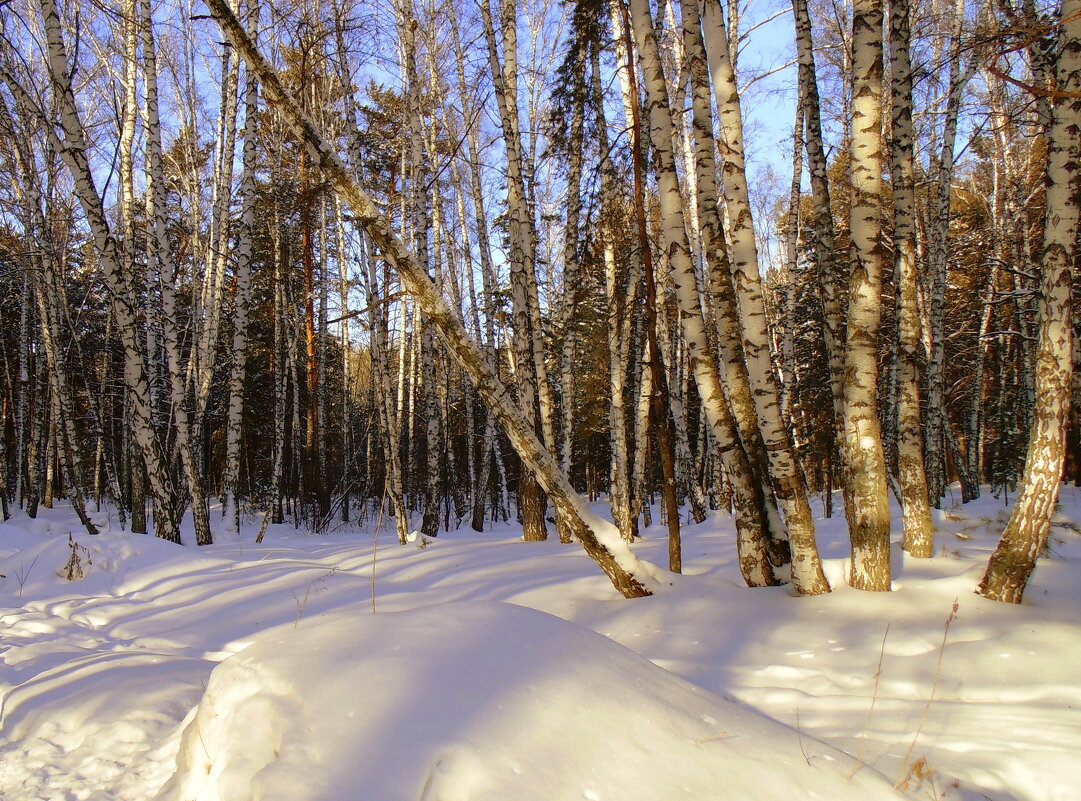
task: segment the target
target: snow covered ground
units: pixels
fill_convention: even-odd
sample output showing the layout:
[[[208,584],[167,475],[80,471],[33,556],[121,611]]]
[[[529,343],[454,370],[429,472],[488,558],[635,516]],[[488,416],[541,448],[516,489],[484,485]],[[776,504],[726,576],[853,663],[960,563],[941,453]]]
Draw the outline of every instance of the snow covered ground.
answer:
[[[521,542],[509,526],[479,535],[467,529],[398,548],[386,520],[377,545],[370,526],[316,537],[273,525],[261,546],[253,543],[258,520],[232,540],[199,550],[113,530],[106,511],[96,517],[104,533],[89,538],[66,507],[0,525],[0,800],[201,801],[260,799],[343,801],[459,801],[741,799],[886,799],[892,797],[1005,801],[1081,800],[1081,534],[1081,490],[1065,489],[1050,546],[1020,607],[984,601],[972,592],[1009,510],[993,497],[939,513],[936,558],[920,562],[895,553],[895,593],[854,592],[841,582],[847,550],[842,520],[820,520],[819,542],[835,592],[818,598],[794,598],[786,588],[749,590],[740,585],[730,521],[723,514],[684,529],[684,569],[651,598],[625,601],[577,546]],[[634,549],[646,560],[665,563],[663,531],[655,526]],[[71,531],[84,577],[67,580]]]

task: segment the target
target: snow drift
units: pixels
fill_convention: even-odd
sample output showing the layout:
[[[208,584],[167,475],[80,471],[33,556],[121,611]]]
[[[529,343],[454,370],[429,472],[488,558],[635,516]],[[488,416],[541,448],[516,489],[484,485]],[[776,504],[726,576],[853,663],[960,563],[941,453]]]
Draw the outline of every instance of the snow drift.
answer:
[[[365,615],[340,610],[256,637],[250,647],[216,667],[200,705],[185,729],[174,775],[159,795],[160,801],[397,801],[494,801],[644,799],[885,799],[895,794],[890,784],[866,766],[854,771],[852,757],[689,683],[597,633],[541,612],[504,603],[464,602],[389,614]]]

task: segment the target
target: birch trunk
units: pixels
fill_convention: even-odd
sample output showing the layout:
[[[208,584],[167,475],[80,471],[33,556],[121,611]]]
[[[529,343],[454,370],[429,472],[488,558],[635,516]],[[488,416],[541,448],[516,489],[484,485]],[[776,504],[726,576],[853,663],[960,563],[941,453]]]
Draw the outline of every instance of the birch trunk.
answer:
[[[340,402],[342,406],[342,479],[341,520],[346,523],[350,522],[352,498],[354,488],[353,453],[355,442],[353,435],[354,416],[353,409],[354,398],[358,390],[354,364],[355,355],[350,338],[350,324],[349,297],[350,283],[347,277],[346,229],[340,198],[336,194],[333,198],[335,219],[339,301],[342,318],[340,324],[342,385]]]
[[[933,529],[928,502],[927,481],[924,467],[917,354],[920,346],[920,322],[917,301],[918,276],[916,254],[914,133],[912,118],[912,70],[909,52],[911,34],[909,0],[890,0],[890,45],[892,76],[892,132],[891,168],[894,212],[893,229],[895,270],[898,282],[898,327],[899,331],[898,376],[898,466],[903,515],[903,540],[905,549],[912,557],[927,558],[933,555]]]
[[[630,482],[625,403],[626,351],[630,322],[625,310],[633,302],[633,297],[623,301],[628,290],[626,280],[619,267],[609,239],[603,244],[605,268],[608,332],[609,385],[611,397],[608,413],[612,454],[610,481],[610,506],[614,522],[625,539],[630,540],[634,537],[633,517],[630,502]]]
[[[31,404],[31,388],[29,360],[30,355],[29,324],[31,289],[30,277],[27,272],[23,277],[20,301],[18,380],[19,391],[16,409],[16,469],[14,495],[14,503],[23,508],[29,466],[27,457],[28,449],[29,408]]]
[[[815,62],[812,29],[807,0],[793,0],[797,47],[799,92],[806,119],[805,139],[813,212],[809,233],[811,256],[817,274],[815,284],[823,302],[824,338],[830,370],[830,385],[837,431],[843,429],[843,380],[845,336],[843,267],[837,255],[827,160],[822,133],[821,110]]]
[[[41,488],[40,477],[44,474],[45,440],[47,433],[49,411],[48,406],[42,399],[43,394],[47,398],[47,389],[35,364],[33,379],[33,387],[32,402],[29,408],[32,425],[29,437],[26,459],[27,463],[26,490],[26,512],[28,517],[32,519],[36,518],[41,498]]]
[[[317,176],[314,181],[307,151],[301,150],[299,164],[299,187],[298,196],[303,286],[304,373],[307,400],[304,416],[304,432],[301,486],[305,500],[310,503],[314,519],[322,519],[330,502],[326,495],[321,464],[318,458],[317,442],[322,428],[322,411],[320,407],[320,377],[318,368],[319,340],[317,330],[315,304],[316,284],[316,258],[315,254],[313,208],[320,181]]]
[[[636,358],[635,369],[635,379],[631,384],[638,386],[634,411],[634,443],[633,472],[630,482],[633,497],[630,536],[637,536],[637,520],[640,515],[642,528],[648,528],[652,525],[651,492],[648,488],[651,470],[649,433],[650,403],[652,396],[652,373],[645,365],[645,346],[640,343],[644,338],[644,332],[634,331],[634,338],[642,352],[641,358]]]
[[[352,491],[356,488],[353,476],[353,450],[356,445],[353,435],[353,406],[355,394],[358,390],[353,362],[354,354],[350,338],[350,321],[354,315],[349,310],[349,293],[351,284],[347,277],[346,229],[340,196],[333,198],[337,233],[337,257],[339,272],[339,294],[341,310],[340,333],[342,344],[342,370],[343,380],[341,397],[343,421],[342,460],[343,489],[342,508],[342,522],[350,522]],[[348,63],[344,33],[346,22],[343,8],[336,0],[332,3],[335,43],[333,57],[337,78],[344,92],[345,116],[347,127],[358,129],[358,110],[353,88],[353,82]],[[356,172],[361,162],[359,137],[350,137],[348,150],[349,166]],[[375,367],[373,359],[368,389],[374,395]],[[373,437],[370,431],[367,441],[369,456]]]
[[[702,22],[705,43],[723,137],[721,145],[726,205],[730,220],[731,266],[738,304],[749,377],[759,424],[769,463],[769,471],[778,502],[785,516],[791,549],[793,582],[799,594],[818,594],[830,590],[821,566],[815,540],[813,519],[804,486],[792,449],[790,436],[782,418],[777,383],[771,360],[768,326],[762,292],[743,152],[742,116],[734,69],[730,59],[720,7],[716,0],[706,0]]]
[[[8,521],[11,517],[8,492],[9,487],[8,476],[8,455],[6,438],[0,436],[0,522]],[[0,415],[0,422],[6,425],[5,415]]]
[[[329,148],[296,103],[285,91],[278,77],[248,40],[242,27],[223,0],[208,0],[211,12],[259,77],[271,102],[281,111],[305,146],[318,155],[320,165],[334,189],[340,193],[374,243],[397,271],[405,287],[417,300],[508,435],[524,464],[535,473],[559,511],[572,521],[575,536],[610,578],[617,590],[628,597],[648,595],[648,580],[640,564],[612,526],[592,516],[581,499],[570,486],[553,457],[536,437],[523,412],[511,399],[506,388],[491,368],[483,354],[448,307],[413,256],[391,229],[370,198],[348,174],[340,160]]]
[[[109,227],[88,161],[85,132],[78,112],[71,84],[70,64],[64,42],[60,17],[53,0],[42,0],[42,13],[47,39],[49,76],[60,115],[61,140],[52,127],[48,132],[74,180],[76,195],[92,233],[110,295],[110,303],[125,350],[125,383],[131,395],[133,432],[142,450],[153,492],[156,536],[179,543],[178,519],[176,494],[166,466],[165,452],[154,428],[148,400],[149,396],[146,367],[138,332],[135,294],[123,269],[122,250]]]
[[[248,310],[251,294],[251,267],[254,224],[257,114],[258,110],[258,86],[254,75],[249,70],[245,77],[244,99],[245,117],[243,132],[242,171],[240,187],[241,212],[237,235],[235,278],[236,286],[228,402],[225,474],[223,480],[223,515],[228,530],[235,532],[239,530],[239,484],[241,443],[248,328]],[[253,2],[249,5],[247,23],[250,36],[257,42],[259,5]]]
[[[652,468],[650,464],[649,423],[652,377],[648,370],[643,369],[646,346],[644,326],[640,315],[633,315],[634,321],[628,330],[628,344],[627,363],[633,365],[634,376],[631,387],[637,387],[634,406],[634,447],[630,485],[632,510],[630,536],[637,536],[639,515],[643,529],[652,526],[651,492],[647,489]],[[609,6],[616,61],[616,69],[625,121],[628,127],[637,114],[640,102],[634,70],[636,56],[632,34],[624,22],[625,4],[613,2]],[[631,265],[632,279],[637,286],[644,271],[642,254],[636,249],[633,253]]]
[[[57,447],[59,409],[55,394],[52,390],[52,381],[49,373],[48,364],[46,364],[46,386],[45,390],[49,407],[49,413],[43,436],[45,443],[43,466],[44,479],[41,503],[45,509],[54,509],[54,487],[57,457],[56,453]]]
[[[190,410],[181,353],[181,337],[177,304],[178,270],[167,232],[165,213],[167,200],[158,98],[156,42],[153,33],[151,12],[148,0],[142,0],[139,5],[145,91],[146,145],[146,212],[148,227],[146,251],[148,275],[157,278],[161,299],[161,321],[155,324],[161,328],[166,357],[172,409],[183,473],[188,485],[198,544],[209,544],[211,538]]]
[[[69,503],[89,535],[95,535],[99,532],[87,515],[79,473],[83,459],[75,423],[75,409],[61,345],[62,339],[60,322],[65,305],[58,296],[59,281],[57,260],[61,258],[49,232],[48,212],[40,181],[33,169],[31,146],[21,137],[16,136],[12,152],[23,181],[15,189],[22,202],[25,232],[37,243],[27,270],[34,291],[40,327],[39,335],[45,359],[53,418],[56,429],[54,439],[60,452]],[[50,507],[51,490],[47,489],[45,506]],[[54,459],[48,458],[50,473]],[[0,492],[6,494],[6,487],[0,487]]]
[[[796,366],[794,337],[797,288],[796,284],[799,273],[799,249],[801,192],[802,182],[805,117],[803,90],[798,90],[793,137],[792,179],[790,185],[788,209],[786,217],[785,255],[786,273],[780,292],[779,312],[780,322],[780,400],[782,416],[792,433],[793,447],[798,453],[801,443],[798,415],[794,408],[793,397],[796,387]]]
[[[280,214],[276,197],[272,202],[270,237],[273,254],[273,343],[271,365],[274,390],[274,429],[272,450],[271,489],[272,523],[281,524],[284,518],[282,501],[285,453],[285,428],[287,408],[287,374],[285,368],[284,350],[285,346],[283,277],[284,271],[281,237]]]
[[[714,138],[708,66],[702,36],[702,22],[697,0],[683,0],[683,36],[691,85],[692,115],[698,188],[696,195],[701,236],[723,382],[739,435],[763,498],[765,515],[769,525],[767,545],[772,565],[790,575],[791,552],[787,531],[777,512],[775,495],[770,478],[768,457],[753,396],[735,290],[733,286],[729,252],[719,207],[716,161],[717,143]]]
[[[574,427],[575,384],[575,357],[577,346],[577,319],[579,284],[579,221],[581,206],[581,178],[584,143],[584,106],[586,99],[587,44],[583,37],[576,45],[575,70],[571,88],[573,100],[568,147],[568,170],[566,192],[566,220],[564,228],[563,267],[563,294],[561,314],[561,326],[564,338],[560,361],[561,411],[561,434],[560,461],[562,472],[569,477],[571,469]],[[570,543],[570,532],[562,520],[557,520],[557,530],[561,542]],[[617,529],[624,530],[616,521]]]
[[[396,394],[392,384],[388,346],[388,314],[387,303],[377,306],[374,302],[378,292],[378,274],[374,254],[369,253],[365,242],[362,238],[362,259],[367,265],[369,311],[369,327],[371,332],[372,366],[379,396],[379,417],[383,431],[383,446],[385,462],[385,493],[389,498],[395,521],[396,532],[399,544],[404,544],[408,541],[409,527],[409,517],[405,502],[400,452],[400,418],[395,402]]]
[[[945,107],[940,146],[932,156],[931,173],[934,179],[933,211],[929,231],[929,252],[930,294],[929,313],[931,349],[927,365],[926,471],[930,498],[936,507],[944,494],[947,481],[945,455],[945,430],[949,425],[945,403],[944,366],[945,352],[944,301],[949,251],[949,232],[956,135],[961,104],[964,89],[973,72],[971,68],[962,69],[962,29],[964,22],[964,0],[955,0],[949,41],[947,102]],[[956,466],[964,473],[965,467],[963,462]],[[969,490],[968,482],[963,482],[964,489]]]
[[[633,312],[638,283],[638,260],[636,255],[631,266],[625,266],[628,260],[617,260],[614,243],[617,218],[614,170],[610,157],[607,123],[605,118],[598,48],[592,47],[590,54],[590,99],[597,122],[597,149],[599,160],[600,195],[599,203],[602,219],[598,228],[605,268],[605,282],[608,356],[608,376],[610,399],[608,410],[609,432],[612,455],[609,501],[613,521],[623,537],[630,542],[635,536],[637,519],[631,508],[631,479],[625,399],[629,352],[633,333]]]
[[[850,480],[845,494],[851,547],[851,585],[858,590],[890,591],[890,532],[885,463],[877,411],[878,335],[881,316],[881,283],[885,258],[881,227],[881,200],[883,191],[881,146],[882,48],[883,13],[881,0],[855,0],[853,11],[852,138],[850,231],[852,242],[844,390],[844,452]]]
[[[526,183],[517,108],[517,48],[515,0],[501,0],[502,63],[500,56],[488,0],[484,0],[481,7],[490,65],[500,117],[507,163],[507,200],[510,248],[508,256],[512,299],[513,339],[516,367],[515,375],[521,407],[543,436],[548,447],[552,446],[550,406],[546,410],[543,392],[543,352],[537,352],[540,334],[535,328],[535,234]],[[547,538],[544,513],[546,503],[534,477],[523,470],[520,480],[519,501],[523,517],[523,538],[528,541],[541,541]]]
[[[668,257],[682,315],[682,327],[688,348],[690,362],[716,444],[723,458],[734,490],[734,507],[739,540],[741,571],[750,586],[764,586],[776,583],[766,552],[766,521],[763,514],[761,490],[756,488],[746,454],[739,440],[737,428],[721,386],[719,373],[709,345],[701,309],[695,270],[687,238],[682,201],[672,149],[672,122],[664,77],[647,0],[632,0],[630,4],[632,25],[642,67],[647,103],[650,140],[653,148],[654,166],[659,192],[658,198],[663,248]]]
[[[479,342],[484,342],[493,371],[498,372],[495,351],[498,341],[494,326],[494,314],[490,307],[496,286],[490,248],[490,238],[480,171],[481,163],[476,126],[467,123],[465,134],[469,172],[469,186],[480,261],[485,311],[484,337],[482,339],[479,315],[475,320],[476,335]],[[484,502],[488,489],[492,464],[498,445],[495,439],[496,428],[492,419],[489,415],[485,420],[481,457],[482,463],[478,483],[479,491],[475,494],[471,525],[474,530],[483,532]],[[473,87],[467,80],[465,70],[465,57],[459,34],[456,11],[452,5],[449,9],[450,27],[455,56],[455,68],[463,109],[467,108]],[[505,494],[504,474],[501,466],[497,472],[501,493]],[[472,289],[472,270],[468,273]],[[473,308],[477,308],[474,299]]]
[[[997,306],[995,302],[1001,275],[1000,265],[1008,265],[1014,258],[1018,222],[1022,215],[1018,213],[1016,198],[1019,183],[1012,141],[1015,131],[1006,107],[1005,81],[986,72],[982,77],[989,87],[989,107],[994,134],[995,152],[991,209],[994,260],[991,267],[984,292],[975,370],[968,419],[969,469],[977,484],[988,478],[985,466],[985,439],[988,420],[994,420],[989,393],[985,391],[986,371],[995,349],[995,338],[991,334]],[[1081,372],[1074,370],[1072,379],[1076,384]],[[1075,417],[1078,410],[1076,404],[1072,404],[1071,413]]]
[[[1036,402],[1024,474],[1009,522],[980,582],[978,592],[986,598],[1019,604],[1037,560],[1045,549],[1052,514],[1057,500],[1065,454],[1066,427],[1070,403],[1072,360],[1072,266],[1076,256],[1081,188],[1081,0],[1064,0],[1060,13],[1059,50],[1055,71],[1056,85],[1060,93],[1052,109],[1048,143],[1046,202],[1047,206],[1043,245],[1041,289],[1043,300],[1036,368]]]
[[[57,444],[63,469],[67,500],[87,533],[93,535],[100,533],[87,514],[81,474],[83,455],[75,424],[76,408],[72,397],[70,380],[64,362],[64,353],[58,348],[60,330],[59,319],[62,315],[64,306],[58,300],[58,278],[55,265],[45,263],[44,280],[39,292],[39,314],[43,324],[42,337],[54,400],[54,417],[57,422]]]
[[[681,573],[681,543],[675,470],[675,456],[670,387],[660,344],[658,304],[652,252],[648,229],[645,195],[646,170],[639,106],[637,102],[629,106],[635,211],[638,251],[642,266],[644,295],[646,344],[642,371],[648,370],[650,377],[649,410],[649,428],[654,433],[662,472],[664,508],[663,518],[669,530],[669,570]],[[631,42],[631,23],[621,2],[620,7],[628,57],[634,52]],[[631,96],[637,100],[639,94],[635,70],[629,62],[627,72]],[[670,142],[674,141],[674,129],[670,129]],[[667,98],[667,86],[662,86],[663,95]]]
[[[192,401],[187,425],[190,429],[189,442],[181,448],[189,452],[184,459],[197,545],[212,543],[204,464],[203,441],[206,413],[213,378],[219,335],[229,233],[229,203],[231,196],[236,128],[238,71],[230,47],[225,46],[221,56],[219,115],[215,144],[210,227],[203,255],[203,273],[194,304],[192,346],[188,354],[185,396],[191,391]],[[198,178],[192,175],[193,192],[198,192]],[[195,216],[195,230],[199,231],[200,220]],[[193,214],[197,216],[198,204],[193,204]],[[197,235],[194,247],[202,248]]]
[[[405,75],[405,113],[407,118],[410,168],[409,198],[413,233],[413,254],[428,276],[439,282],[439,272],[432,273],[433,256],[438,259],[438,245],[430,255],[429,246],[430,229],[438,235],[438,220],[433,226],[428,209],[437,210],[437,202],[430,203],[427,190],[428,174],[424,159],[425,153],[422,130],[424,125],[420,101],[421,91],[416,61],[417,57],[416,32],[418,25],[411,8],[402,2],[398,7],[400,38]],[[426,320],[420,320],[420,335],[418,343],[421,359],[421,391],[424,403],[425,427],[424,433],[425,457],[423,512],[420,531],[425,536],[434,537],[438,534],[440,494],[439,489],[441,436],[440,431],[441,416],[436,385],[434,332]]]

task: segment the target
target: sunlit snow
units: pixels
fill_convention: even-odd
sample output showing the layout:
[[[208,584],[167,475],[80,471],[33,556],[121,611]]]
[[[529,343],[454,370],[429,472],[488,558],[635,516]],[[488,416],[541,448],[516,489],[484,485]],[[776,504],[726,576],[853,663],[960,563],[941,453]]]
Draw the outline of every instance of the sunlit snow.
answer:
[[[105,509],[96,516],[104,534],[89,538],[65,506],[0,524],[0,797],[6,801],[97,799],[101,801],[242,801],[246,799],[417,801],[605,799],[884,799],[890,796],[995,801],[1081,800],[1081,535],[1081,491],[1065,488],[1050,544],[1021,607],[985,601],[972,592],[1009,509],[991,497],[937,514],[936,558],[917,562],[894,550],[894,593],[861,593],[843,586],[848,550],[841,520],[818,520],[820,545],[834,594],[796,599],[786,587],[751,590],[741,587],[730,520],[723,514],[684,528],[684,577],[659,572],[656,596],[624,601],[579,547],[521,542],[509,525],[479,536],[468,529],[398,547],[385,521],[377,550],[371,525],[316,537],[275,525],[257,547],[258,519],[221,544],[200,549],[116,531]],[[656,525],[634,548],[642,559],[665,562],[664,529]],[[70,582],[62,575],[71,555],[68,531],[79,546],[84,579]]]

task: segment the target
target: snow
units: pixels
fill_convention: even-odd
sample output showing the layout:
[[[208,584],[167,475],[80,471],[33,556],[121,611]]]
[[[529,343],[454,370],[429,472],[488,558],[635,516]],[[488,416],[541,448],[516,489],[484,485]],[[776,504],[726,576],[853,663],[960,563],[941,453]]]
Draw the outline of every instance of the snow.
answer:
[[[803,758],[797,732],[688,683],[601,635],[542,612],[496,601],[452,603],[358,618],[351,609],[337,610],[260,640],[215,670],[196,716],[185,731],[175,778],[160,798],[214,801],[352,799],[362,786],[369,797],[384,799],[536,799],[707,798],[729,783],[748,788],[745,798],[803,797],[808,784],[838,800],[890,796],[893,788],[871,771],[846,781],[853,760],[808,738]],[[813,758],[833,763],[821,770],[806,761]]]
[[[599,543],[608,550],[615,562],[627,573],[631,575],[640,583],[651,592],[657,591],[657,583],[660,579],[660,570],[655,564],[638,559],[628,543],[610,519],[606,519],[585,507],[581,514],[582,521],[592,530]]]
[[[260,546],[253,543],[259,518],[221,544],[199,549],[118,531],[105,509],[94,517],[104,533],[87,537],[65,506],[1,523],[0,527],[0,800],[205,801],[343,799],[446,801],[496,799],[881,799],[905,797],[1003,801],[1081,800],[1081,535],[1081,491],[1064,487],[1046,556],[1019,607],[987,601],[972,593],[1010,510],[992,497],[936,514],[936,558],[912,561],[894,545],[894,593],[862,593],[843,586],[849,550],[842,520],[818,520],[819,542],[833,594],[796,599],[788,588],[742,588],[730,520],[723,514],[684,528],[684,577],[658,571],[654,597],[624,601],[578,546],[522,542],[508,525],[480,535],[466,529],[400,547],[382,539],[376,551],[371,525],[317,537],[272,524]],[[658,525],[633,550],[645,560],[664,562],[667,547]],[[69,532],[79,546],[84,578],[68,582]]]

